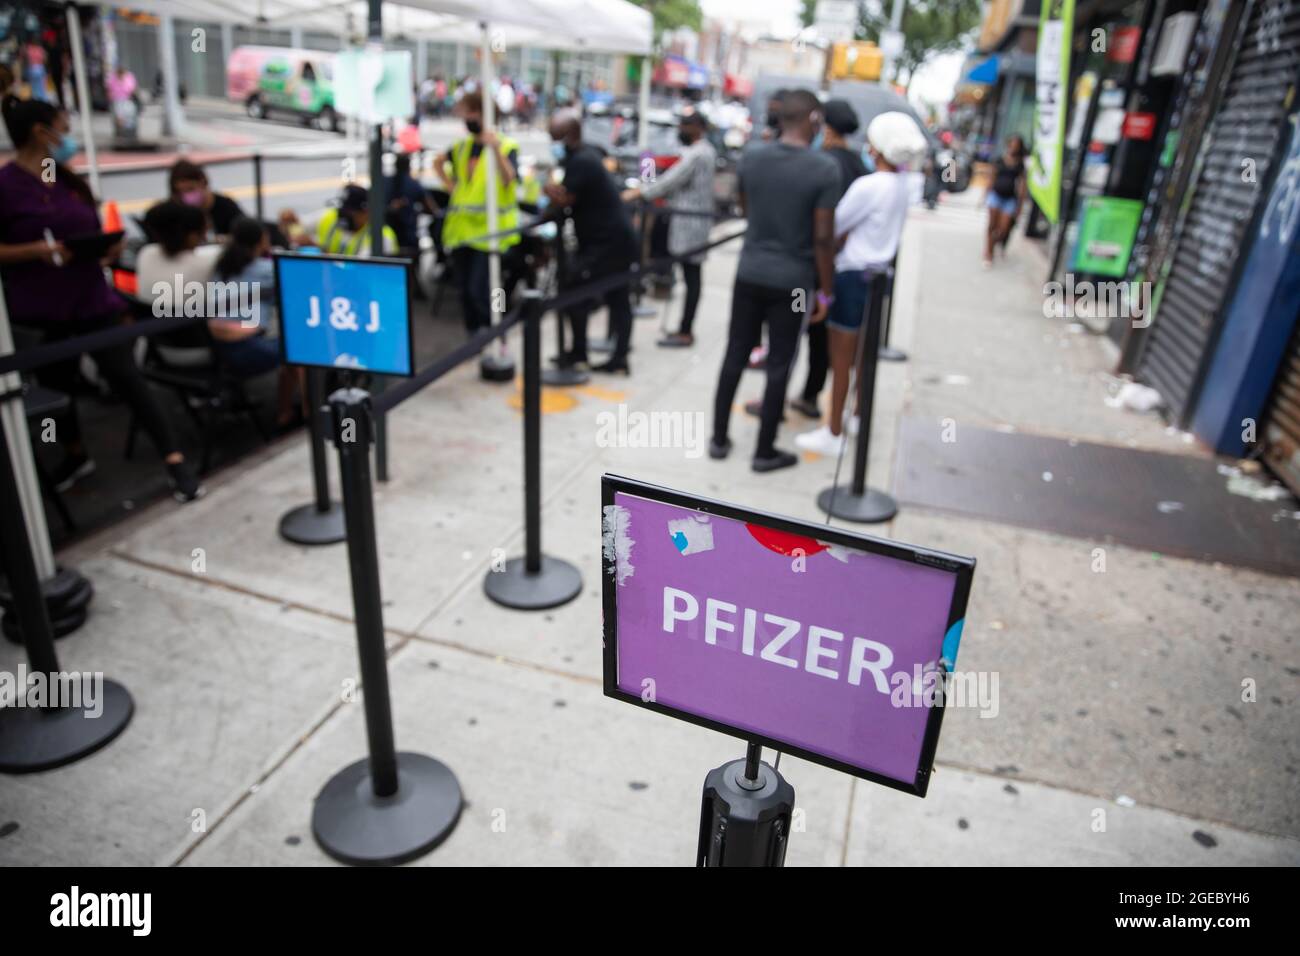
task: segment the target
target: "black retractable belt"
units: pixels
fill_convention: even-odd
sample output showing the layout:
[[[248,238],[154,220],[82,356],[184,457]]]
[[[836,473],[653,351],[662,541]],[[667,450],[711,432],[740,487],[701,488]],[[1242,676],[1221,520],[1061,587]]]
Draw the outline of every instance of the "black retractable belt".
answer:
[[[499,567],[493,566],[486,575],[484,589],[489,598],[507,607],[524,610],[539,610],[559,606],[577,597],[583,587],[580,572],[571,563],[543,554],[541,548],[541,410],[540,328],[542,299],[538,289],[526,289],[523,294],[523,333],[524,375],[523,388],[525,542],[525,557],[511,559]]]
[[[14,602],[5,615],[17,615],[27,652],[29,671],[23,698],[0,707],[0,772],[17,774],[51,769],[79,760],[111,742],[129,724],[135,705],[126,687],[99,674],[65,674],[61,669],[54,646],[51,624],[31,548],[6,432],[0,421],[0,542]],[[41,690],[31,679],[45,684]]]
[[[306,545],[319,545],[341,542],[345,537],[343,512],[339,504],[331,501],[328,474],[328,468],[322,422],[325,404],[323,378],[325,371],[318,368],[306,368],[306,386],[309,415],[308,423],[314,494],[313,502],[296,507],[285,513],[280,520],[279,531],[282,537],[291,542]]]
[[[852,484],[848,487],[832,486],[821,491],[817,497],[817,506],[830,516],[861,523],[877,523],[890,520],[898,511],[897,503],[889,494],[867,487],[867,469],[877,360],[880,346],[884,274],[876,274],[869,279],[868,304],[864,326],[858,342],[858,408],[860,422],[856,441]]]
[[[349,561],[369,755],[342,769],[328,781],[317,796],[312,815],[312,832],[323,850],[340,861],[361,865],[395,864],[413,859],[437,847],[456,826],[463,804],[459,781],[446,765],[424,754],[396,751],[389,691],[370,460],[374,423],[369,394],[358,388],[343,388],[329,396],[334,440],[339,455]]]

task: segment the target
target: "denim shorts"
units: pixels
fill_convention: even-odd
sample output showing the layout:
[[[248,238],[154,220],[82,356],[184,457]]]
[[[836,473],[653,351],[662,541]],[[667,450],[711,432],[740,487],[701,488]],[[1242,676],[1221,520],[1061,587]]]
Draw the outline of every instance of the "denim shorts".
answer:
[[[986,204],[988,208],[998,211],[1010,216],[1015,216],[1018,201],[1016,197],[1001,197],[997,193],[990,190],[988,194]]]
[[[863,323],[870,296],[870,283],[866,274],[860,270],[836,272],[834,283],[834,301],[830,307],[826,322],[829,327],[845,332],[856,333]]]

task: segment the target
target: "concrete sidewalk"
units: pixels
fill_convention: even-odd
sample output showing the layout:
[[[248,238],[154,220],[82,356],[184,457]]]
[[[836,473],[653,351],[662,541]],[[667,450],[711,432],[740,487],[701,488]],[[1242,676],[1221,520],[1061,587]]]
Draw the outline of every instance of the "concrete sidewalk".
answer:
[[[907,508],[874,533],[978,558],[960,668],[998,673],[1001,693],[996,717],[961,708],[946,714],[936,777],[924,802],[792,758],[781,761],[801,810],[790,846],[790,864],[1300,864],[1296,631],[1298,582],[1111,547],[1107,575],[1090,573],[1090,542]],[[522,549],[521,434],[515,389],[481,383],[472,362],[403,404],[390,418],[392,480],[375,495],[398,748],[434,754],[456,771],[469,804],[455,833],[422,864],[688,864],[694,859],[701,781],[709,769],[744,752],[739,741],[605,699],[600,691],[599,476],[606,470],[819,522],[814,496],[833,477],[835,461],[807,456],[796,469],[760,477],[747,467],[757,423],[738,412],[732,425],[737,454],[722,464],[681,451],[597,447],[597,414],[618,408],[704,413],[710,406],[725,335],[737,246],[731,244],[710,256],[695,350],[686,354],[656,350],[657,319],[638,320],[632,379],[595,379],[590,386],[547,394],[544,424],[544,549],[581,567],[585,592],[568,606],[534,615],[505,611],[482,596],[492,549]],[[89,625],[58,644],[65,669],[101,670],[129,686],[138,703],[135,721],[114,745],[77,765],[0,784],[0,863],[327,864],[308,831],[313,796],[333,773],[365,753],[363,714],[346,692],[357,676],[346,555],[341,546],[314,551],[285,544],[274,531],[281,513],[310,499],[307,447],[297,442],[227,472],[199,504],[158,506],[60,558],[90,575],[98,590]],[[911,354],[910,363],[880,366],[870,483],[891,487],[898,422],[920,415],[1188,453],[1159,422],[1105,407],[1105,347],[1041,316],[1041,267],[1025,248],[987,274],[979,269],[980,213],[971,195],[937,211],[912,213],[901,254],[893,341]],[[1259,703],[1240,703],[1242,678],[1259,681]],[[758,396],[763,376],[747,372],[739,400]],[[0,668],[12,671],[22,657],[5,643]],[[780,443],[789,448],[800,417],[792,411]]]

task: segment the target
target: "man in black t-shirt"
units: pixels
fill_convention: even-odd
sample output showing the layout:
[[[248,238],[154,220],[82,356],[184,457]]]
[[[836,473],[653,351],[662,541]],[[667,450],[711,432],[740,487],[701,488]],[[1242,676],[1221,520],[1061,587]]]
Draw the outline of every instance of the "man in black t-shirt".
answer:
[[[544,190],[559,214],[565,212],[572,218],[578,242],[577,255],[569,262],[561,281],[569,288],[629,269],[636,257],[635,235],[616,183],[605,169],[598,150],[582,143],[581,121],[575,110],[557,110],[549,123],[553,151],[563,175],[563,183],[549,183]],[[621,284],[600,294],[609,310],[610,324],[615,336],[615,348],[608,362],[592,367],[593,371],[627,374],[632,318],[628,284]],[[582,303],[568,311],[573,340],[571,350],[557,359],[562,368],[587,364],[587,326],[591,303]]]

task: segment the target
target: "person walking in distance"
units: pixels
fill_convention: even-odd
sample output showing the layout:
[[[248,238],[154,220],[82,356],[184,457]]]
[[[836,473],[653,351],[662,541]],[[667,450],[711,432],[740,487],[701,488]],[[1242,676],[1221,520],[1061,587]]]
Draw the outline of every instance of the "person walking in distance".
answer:
[[[706,136],[707,121],[699,112],[691,111],[681,117],[678,138],[685,148],[678,161],[659,178],[623,192],[623,200],[668,198],[672,206],[669,212],[668,249],[671,255],[679,256],[708,243],[712,225],[714,175],[716,164],[716,152]],[[686,289],[681,324],[678,332],[660,339],[659,346],[679,348],[691,346],[694,341],[692,327],[701,293],[703,261],[707,253],[700,252],[680,262]]]
[[[798,464],[796,456],[774,447],[788,382],[805,316],[811,324],[823,321],[833,301],[834,267],[834,209],[840,193],[839,167],[824,151],[809,149],[822,124],[821,104],[807,89],[790,91],[782,100],[781,135],[776,141],[752,147],[743,154],[738,171],[741,204],[749,220],[734,286],[728,342],[716,392],[710,457],[724,459],[732,449],[728,433],[733,400],[750,352],[766,325],[769,347],[757,447],[751,465],[756,472],[768,472]]]
[[[834,301],[827,319],[831,366],[833,374],[830,418],[826,425],[796,437],[796,445],[801,449],[827,455],[838,455],[844,448],[843,419],[861,326],[869,304],[873,277],[883,273],[895,257],[914,190],[913,175],[900,168],[925,156],[927,141],[911,117],[901,112],[886,112],[875,117],[868,126],[867,139],[876,172],[855,180],[838,204],[834,216],[835,237],[843,240],[835,259]]]
[[[993,179],[986,199],[989,215],[984,254],[984,268],[992,267],[995,247],[1001,246],[1005,255],[1005,245],[1019,215],[1026,194],[1026,173],[1024,158],[1026,151],[1023,139],[1018,135],[1013,135],[1007,141],[1002,155],[996,165]]]

